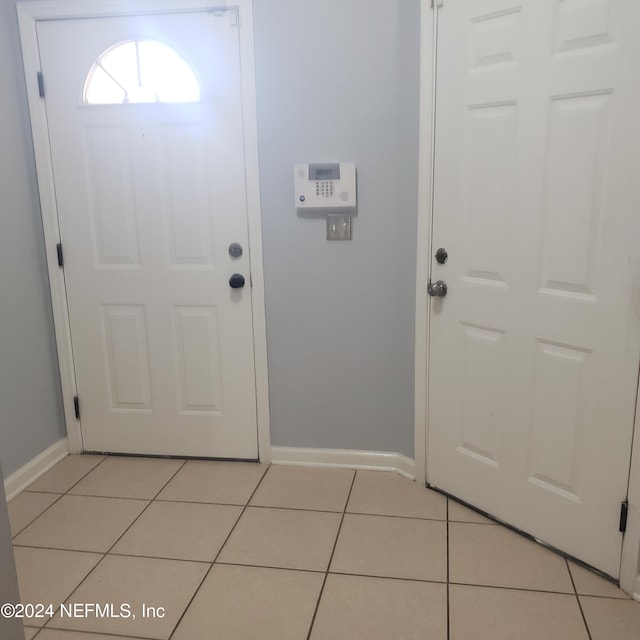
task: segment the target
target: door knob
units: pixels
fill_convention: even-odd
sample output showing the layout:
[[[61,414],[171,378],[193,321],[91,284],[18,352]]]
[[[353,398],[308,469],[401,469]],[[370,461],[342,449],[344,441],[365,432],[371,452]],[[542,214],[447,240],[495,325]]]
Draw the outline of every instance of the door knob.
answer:
[[[433,297],[442,297],[446,296],[447,292],[447,285],[443,280],[439,280],[434,283],[429,282],[427,289],[429,295]]]
[[[244,287],[245,283],[245,279],[243,275],[235,273],[230,277],[229,282],[230,287],[234,289],[238,289]]]

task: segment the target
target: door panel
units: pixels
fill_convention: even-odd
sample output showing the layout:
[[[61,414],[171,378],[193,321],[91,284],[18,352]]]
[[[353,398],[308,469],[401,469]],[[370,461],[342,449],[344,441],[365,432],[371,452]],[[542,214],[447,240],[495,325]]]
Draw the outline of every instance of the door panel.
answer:
[[[111,410],[138,410],[151,411],[151,383],[145,313],[143,305],[101,305],[102,319],[104,330],[104,350],[109,368],[108,385]]]
[[[96,127],[86,130],[87,162],[89,201],[88,211],[94,236],[96,264],[103,265],[111,264],[140,266],[137,230],[135,216],[133,184],[131,180],[132,172],[131,146],[127,129],[123,127]]]
[[[38,38],[46,91],[46,105],[55,178],[56,201],[65,260],[64,270],[85,450],[255,459],[258,454],[250,286],[232,291],[227,280],[236,271],[250,281],[237,14],[232,10],[183,14],[38,22]],[[174,48],[192,68],[200,84],[200,102],[84,105],[83,86],[93,64],[104,51],[119,43],[136,39],[157,40]],[[232,258],[226,249],[234,241],[246,249],[241,258]]]
[[[216,307],[175,307],[174,312],[174,326],[178,356],[180,388],[180,411],[200,411],[223,412],[222,392],[219,350],[218,346],[220,341],[218,320]]]
[[[631,26],[640,19],[637,3],[620,0],[463,0],[447,3],[439,10],[433,248],[446,247],[450,259],[442,266],[433,259],[431,279],[447,281],[447,297],[432,299],[430,329],[428,482],[617,577],[622,536],[618,531],[620,503],[626,496],[640,347],[640,322],[632,304],[632,264],[640,258],[639,183],[631,168],[640,166],[640,132],[633,105],[640,100],[636,62],[640,57],[640,46]]]

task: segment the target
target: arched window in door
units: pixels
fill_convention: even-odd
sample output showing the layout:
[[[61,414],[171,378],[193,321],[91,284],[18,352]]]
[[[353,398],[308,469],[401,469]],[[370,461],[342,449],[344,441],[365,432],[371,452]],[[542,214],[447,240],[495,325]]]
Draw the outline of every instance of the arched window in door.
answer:
[[[97,60],[92,67],[85,82],[83,98],[85,104],[97,105],[131,103],[173,103],[196,102],[200,100],[200,89],[195,74],[187,63],[174,49],[158,41],[146,40],[131,40],[114,45],[106,50]]]

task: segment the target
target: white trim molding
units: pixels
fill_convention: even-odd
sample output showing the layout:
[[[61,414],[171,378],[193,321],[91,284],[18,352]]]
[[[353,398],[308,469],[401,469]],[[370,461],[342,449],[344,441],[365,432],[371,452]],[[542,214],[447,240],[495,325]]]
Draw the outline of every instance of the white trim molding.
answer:
[[[415,352],[414,361],[415,433],[414,446],[416,481],[424,484],[427,478],[426,453],[428,442],[428,405],[429,315],[430,299],[427,293],[427,287],[430,276],[433,178],[435,115],[435,74],[437,34],[437,10],[430,10],[423,5],[421,13],[420,34],[420,82],[418,198],[415,330]]]
[[[258,455],[262,462],[268,463],[270,454],[270,433],[264,288],[259,180],[252,0],[54,0],[19,1],[17,8],[40,200],[60,374],[69,452],[80,454],[83,450],[80,422],[75,417],[74,401],[77,391],[64,273],[58,266],[56,247],[60,240],[45,102],[39,96],[37,75],[41,70],[37,37],[37,22],[45,20],[206,11],[225,8],[238,9],[240,46],[248,228],[249,234],[253,332],[256,394]]]
[[[391,471],[413,480],[416,478],[416,466],[414,460],[400,453],[333,449],[285,447],[273,446],[271,450],[271,463],[277,465],[311,466],[320,467],[346,468],[368,470]]]
[[[245,171],[250,258],[252,304],[256,395],[258,451],[259,458],[262,463],[269,464],[271,452],[266,323],[266,314],[262,241],[262,227],[260,197],[255,62],[253,26],[253,0],[242,0],[238,3],[240,19],[240,52],[245,154]]]
[[[4,487],[7,499],[10,500],[50,469],[69,454],[67,438],[63,438],[49,447],[43,452],[34,458],[4,480]]]

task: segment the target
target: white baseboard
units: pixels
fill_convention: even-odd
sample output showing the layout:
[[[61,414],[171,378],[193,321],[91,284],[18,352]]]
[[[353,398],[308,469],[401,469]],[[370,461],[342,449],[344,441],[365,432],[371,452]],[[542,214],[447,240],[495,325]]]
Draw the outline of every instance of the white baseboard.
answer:
[[[374,470],[392,471],[411,479],[415,479],[415,463],[413,459],[398,453],[351,450],[281,447],[271,446],[271,464],[296,465]]]
[[[49,447],[43,452],[34,458],[4,480],[4,487],[7,499],[10,500],[61,460],[69,454],[67,438],[63,438]]]

